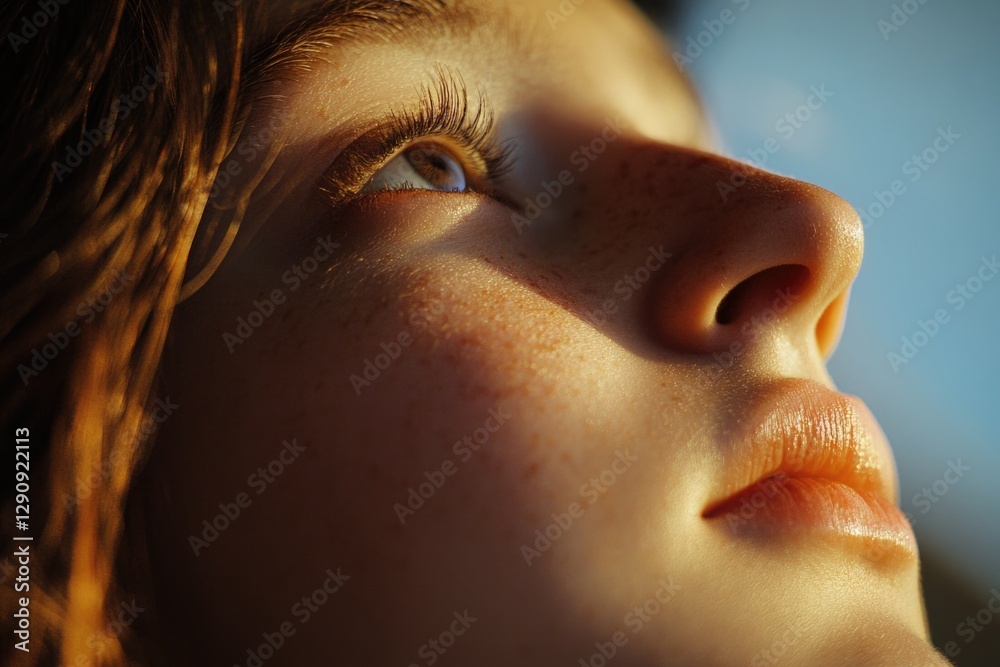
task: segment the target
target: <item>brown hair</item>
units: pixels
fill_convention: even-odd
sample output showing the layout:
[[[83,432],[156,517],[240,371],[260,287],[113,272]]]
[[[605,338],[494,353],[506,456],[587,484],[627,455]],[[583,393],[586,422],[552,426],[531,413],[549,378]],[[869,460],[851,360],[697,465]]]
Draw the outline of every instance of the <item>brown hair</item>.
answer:
[[[0,238],[0,366],[5,370],[1,409],[5,438],[13,439],[16,427],[30,429],[30,519],[31,551],[29,591],[14,592],[11,556],[1,564],[0,613],[11,619],[21,596],[30,597],[30,654],[5,641],[0,653],[2,664],[77,664],[84,654],[89,665],[127,663],[128,635],[107,630],[124,596],[117,586],[116,560],[123,534],[123,508],[131,479],[145,452],[144,418],[172,312],[178,301],[189,261],[205,261],[212,241],[221,235],[217,218],[208,214],[195,244],[215,175],[238,127],[236,98],[245,52],[246,15],[239,0],[184,2],[177,0],[17,0],[0,8],[3,44],[2,88],[11,100],[0,113],[3,234]],[[4,517],[13,517],[13,475],[4,480]],[[10,545],[14,527],[6,518],[0,532]]]

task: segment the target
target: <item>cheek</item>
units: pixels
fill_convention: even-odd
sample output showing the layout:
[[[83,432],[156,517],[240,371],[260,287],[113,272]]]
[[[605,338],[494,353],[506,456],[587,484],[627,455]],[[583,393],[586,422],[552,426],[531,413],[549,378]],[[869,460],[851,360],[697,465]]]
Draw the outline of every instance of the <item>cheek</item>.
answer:
[[[178,400],[190,409],[172,424],[168,449],[173,479],[187,486],[184,524],[192,530],[222,502],[239,491],[257,492],[246,480],[280,453],[281,442],[294,439],[306,449],[266,490],[240,520],[247,538],[281,532],[287,540],[303,535],[323,539],[324,557],[351,558],[358,567],[380,567],[379,559],[397,560],[399,541],[414,543],[443,538],[441,533],[476,532],[486,541],[506,540],[509,559],[520,559],[513,537],[537,520],[537,507],[557,506],[582,476],[577,467],[588,455],[580,443],[596,446],[592,427],[579,418],[584,384],[600,391],[601,380],[591,377],[585,349],[575,349],[563,330],[570,317],[511,286],[503,297],[488,294],[489,280],[466,281],[460,289],[432,276],[415,289],[391,280],[363,298],[364,304],[386,304],[360,313],[317,286],[304,286],[262,327],[230,354],[216,332],[231,329],[240,304],[251,303],[256,294],[222,283],[219,291],[231,296],[188,311],[178,319],[173,386],[181,391]],[[282,546],[255,548],[260,557],[283,558]],[[236,543],[242,532],[237,525],[218,544]]]
[[[636,382],[646,363],[609,342],[590,325],[529,288],[470,263],[454,269],[368,281],[372,292],[352,299],[375,306],[361,312],[318,283],[295,292],[272,322],[230,355],[215,337],[193,334],[231,326],[230,308],[215,304],[179,321],[181,358],[193,365],[177,378],[192,409],[174,424],[173,478],[187,498],[179,522],[179,543],[241,490],[249,493],[253,504],[198,558],[198,576],[211,577],[223,608],[228,594],[246,584],[247,568],[231,566],[253,553],[253,569],[282,573],[264,586],[253,613],[280,623],[287,590],[309,589],[317,572],[340,567],[366,582],[352,591],[345,587],[344,599],[364,608],[386,597],[434,609],[443,617],[473,601],[499,611],[535,597],[539,586],[555,587],[576,597],[595,595],[611,561],[662,563],[662,554],[636,555],[636,534],[664,528],[663,516],[674,517],[685,507],[668,489],[669,449],[662,444],[666,410]],[[294,440],[305,449],[268,484],[248,479],[280,454],[282,441]],[[386,622],[424,631],[403,616]],[[242,295],[231,303],[250,303],[254,295]],[[670,427],[679,430],[678,410]]]
[[[570,323],[559,311],[513,289],[501,298],[483,281],[474,287],[446,287],[447,282],[430,280],[414,291],[390,284],[385,292],[400,295],[391,307],[347,335],[326,335],[323,323],[314,323],[300,350],[277,361],[271,369],[279,384],[290,387],[304,377],[318,378],[315,387],[286,396],[296,425],[321,445],[313,471],[335,476],[334,491],[349,510],[338,517],[374,543],[388,539],[428,540],[428,525],[451,531],[488,526],[482,537],[516,532],[548,499],[557,498],[579,479],[579,462],[586,460],[585,442],[597,447],[591,428],[580,419],[588,366],[586,356],[572,344],[560,322]]]
[[[648,484],[631,465],[638,451],[661,464],[668,453],[662,442],[650,450],[651,432],[662,432],[665,411],[642,406],[649,398],[632,391],[638,363],[603,339],[591,326],[516,282],[469,270],[459,279],[444,273],[386,283],[380,291],[397,296],[365,324],[359,317],[349,333],[324,323],[321,315],[309,315],[309,323],[290,320],[287,325],[300,331],[304,342],[267,365],[283,407],[281,420],[292,425],[313,448],[296,492],[315,513],[294,518],[291,530],[315,533],[315,519],[322,514],[328,543],[360,567],[379,570],[381,580],[402,588],[425,585],[398,564],[407,559],[427,582],[453,578],[468,567],[468,553],[476,552],[475,562],[526,580],[529,571],[522,545],[531,545],[553,520],[552,514],[566,515],[574,503],[596,510],[571,541],[585,542],[615,521],[622,532],[632,528],[630,506],[657,510],[667,495],[659,464]],[[565,548],[549,562],[568,564],[567,553],[592,554],[593,550]],[[609,491],[626,474],[635,482]]]

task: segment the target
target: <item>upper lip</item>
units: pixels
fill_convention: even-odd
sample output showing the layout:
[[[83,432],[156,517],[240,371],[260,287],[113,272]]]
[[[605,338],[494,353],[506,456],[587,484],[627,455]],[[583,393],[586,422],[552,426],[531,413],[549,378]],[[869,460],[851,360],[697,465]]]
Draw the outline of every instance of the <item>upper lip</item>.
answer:
[[[750,412],[753,417],[724,452],[724,472],[718,491],[706,506],[703,516],[713,517],[716,511],[764,480],[780,476],[809,478],[844,484],[863,494],[879,496],[892,504],[896,504],[897,484],[891,451],[884,436],[860,399],[835,392],[815,382],[803,380],[786,380],[762,395]]]

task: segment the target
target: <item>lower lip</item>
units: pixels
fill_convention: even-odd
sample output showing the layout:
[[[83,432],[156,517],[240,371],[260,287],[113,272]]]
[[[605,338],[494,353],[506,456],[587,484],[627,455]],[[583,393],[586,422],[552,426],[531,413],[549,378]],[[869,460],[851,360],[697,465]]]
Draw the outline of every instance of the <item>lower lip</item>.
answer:
[[[821,478],[776,476],[757,483],[707,512],[704,517],[722,521],[738,536],[764,538],[771,537],[778,538],[805,533],[811,536],[824,535],[848,540],[861,548],[862,554],[872,561],[880,561],[896,555],[916,555],[917,547],[912,528],[904,514],[892,503],[882,498],[841,483]]]

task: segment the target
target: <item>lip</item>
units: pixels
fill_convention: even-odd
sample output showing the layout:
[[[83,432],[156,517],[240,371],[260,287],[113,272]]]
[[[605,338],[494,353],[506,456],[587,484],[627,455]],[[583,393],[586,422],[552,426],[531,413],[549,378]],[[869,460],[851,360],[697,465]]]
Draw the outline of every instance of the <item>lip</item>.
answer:
[[[702,514],[706,519],[725,523],[737,536],[770,539],[787,539],[802,535],[830,537],[842,545],[860,546],[864,553],[880,560],[891,553],[916,555],[917,547],[911,526],[897,505],[898,484],[891,449],[876,421],[861,399],[835,392],[813,381],[785,380],[768,392],[750,409],[751,418],[723,454],[723,475],[716,494],[707,504]]]

